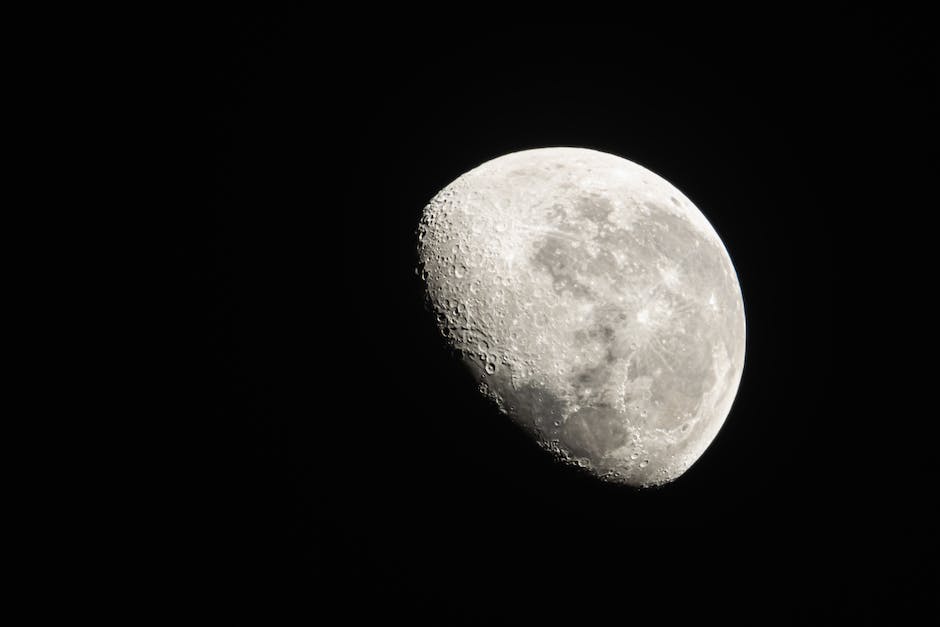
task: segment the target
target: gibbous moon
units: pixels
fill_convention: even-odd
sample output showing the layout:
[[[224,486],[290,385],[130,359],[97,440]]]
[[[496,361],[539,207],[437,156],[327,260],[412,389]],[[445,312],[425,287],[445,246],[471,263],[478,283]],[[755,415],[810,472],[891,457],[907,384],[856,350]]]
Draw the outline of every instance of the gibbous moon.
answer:
[[[417,231],[420,274],[444,339],[472,369],[481,390],[504,413],[528,430],[540,445],[565,462],[582,467],[603,480],[641,487],[663,484],[681,476],[709,447],[730,411],[742,374],[745,351],[745,316],[739,282],[727,250],[705,216],[673,185],[649,170],[618,156],[582,148],[546,148],[506,154],[463,174],[436,195],[424,209]]]

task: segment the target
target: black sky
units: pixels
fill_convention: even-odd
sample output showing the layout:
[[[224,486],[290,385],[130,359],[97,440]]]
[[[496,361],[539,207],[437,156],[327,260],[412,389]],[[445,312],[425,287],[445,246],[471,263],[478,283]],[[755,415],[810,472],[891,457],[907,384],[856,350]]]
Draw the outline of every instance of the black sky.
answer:
[[[846,8],[819,15],[728,16],[701,11],[680,23],[644,16],[625,25],[529,24],[496,28],[461,23],[433,29],[335,26],[291,16],[239,16],[219,23],[223,36],[210,66],[214,196],[211,209],[190,217],[200,350],[194,360],[208,398],[198,419],[210,425],[209,542],[220,548],[215,567],[250,599],[274,579],[283,598],[300,594],[312,616],[342,610],[349,621],[406,619],[411,624],[476,624],[570,617],[578,620],[747,616],[759,623],[845,617],[912,616],[935,600],[937,537],[925,486],[932,462],[910,454],[903,475],[877,450],[897,450],[895,419],[876,399],[885,364],[862,361],[885,335],[856,313],[885,271],[864,243],[881,231],[869,216],[898,198],[884,188],[898,177],[929,176],[935,157],[937,58],[916,20]],[[427,200],[459,174],[504,152],[552,145],[584,146],[618,154],[646,166],[675,184],[707,215],[729,249],[742,286],[749,328],[745,372],[734,408],[719,436],[698,463],[674,484],[647,493],[603,486],[556,466],[483,401],[437,339],[413,273],[415,221]]]

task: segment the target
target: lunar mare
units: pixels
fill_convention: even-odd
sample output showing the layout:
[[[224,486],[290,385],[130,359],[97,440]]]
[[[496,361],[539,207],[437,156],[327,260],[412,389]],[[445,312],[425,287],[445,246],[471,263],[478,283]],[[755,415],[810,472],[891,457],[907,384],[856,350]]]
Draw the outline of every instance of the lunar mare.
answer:
[[[505,154],[462,175],[437,194],[424,209],[417,230],[420,275],[443,337],[471,368],[483,392],[559,459],[579,466],[605,480],[642,487],[666,483],[680,476],[701,456],[717,434],[729,412],[741,378],[745,351],[745,316],[739,282],[727,250],[705,216],[674,186],[649,170],[618,156],[581,148],[548,148]]]

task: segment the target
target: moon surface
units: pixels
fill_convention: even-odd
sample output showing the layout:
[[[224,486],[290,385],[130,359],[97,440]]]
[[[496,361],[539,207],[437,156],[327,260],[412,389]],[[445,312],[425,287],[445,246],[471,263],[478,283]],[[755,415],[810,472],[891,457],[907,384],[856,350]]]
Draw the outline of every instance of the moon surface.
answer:
[[[640,487],[664,484],[682,475],[711,444],[729,413],[741,379],[745,352],[745,318],[741,290],[731,259],[715,230],[691,201],[665,179],[627,159],[589,149],[560,147],[521,151],[498,157],[458,177],[425,206],[417,231],[420,276],[443,338],[471,368],[482,392],[561,461],[582,467],[600,479]]]

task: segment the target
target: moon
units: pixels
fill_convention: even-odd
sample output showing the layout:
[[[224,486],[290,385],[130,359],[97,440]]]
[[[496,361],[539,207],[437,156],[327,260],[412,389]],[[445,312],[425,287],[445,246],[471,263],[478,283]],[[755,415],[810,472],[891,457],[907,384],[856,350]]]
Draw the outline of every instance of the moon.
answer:
[[[514,152],[489,161],[463,174],[438,193],[424,208],[417,229],[418,273],[444,340],[472,370],[481,391],[560,461],[582,468],[601,480],[643,488],[670,483],[690,468],[714,440],[731,409],[743,372],[746,331],[742,291],[730,257],[714,228],[690,200],[666,180],[642,166],[615,155],[583,148],[555,147]]]

